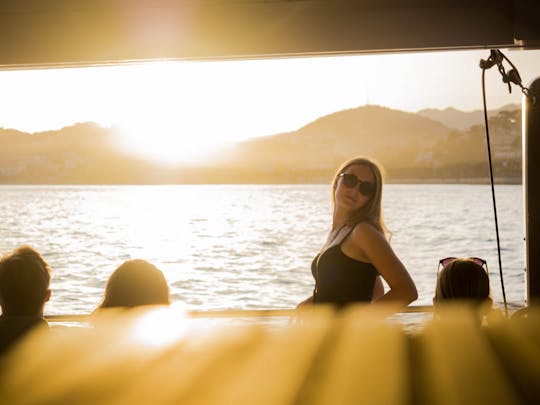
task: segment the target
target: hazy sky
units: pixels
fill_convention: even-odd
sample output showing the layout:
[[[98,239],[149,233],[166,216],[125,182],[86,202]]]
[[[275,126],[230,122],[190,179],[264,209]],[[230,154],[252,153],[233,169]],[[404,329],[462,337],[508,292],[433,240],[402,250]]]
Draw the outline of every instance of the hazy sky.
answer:
[[[322,115],[367,104],[375,104],[412,112],[425,108],[440,108],[453,107],[467,111],[482,108],[480,58],[486,59],[490,52],[486,50],[308,58],[213,62],[162,62],[140,65],[18,71],[0,71],[0,127],[30,132],[57,129],[78,122],[92,121],[105,125],[118,125],[126,128],[126,140],[136,149],[147,149],[160,142],[164,158],[175,149],[182,148],[186,155],[205,146],[297,129]],[[496,68],[487,71],[487,94],[488,108],[496,108],[509,103],[521,103],[521,94],[516,87],[510,95]],[[540,51],[502,51],[517,67],[525,85],[540,75]]]

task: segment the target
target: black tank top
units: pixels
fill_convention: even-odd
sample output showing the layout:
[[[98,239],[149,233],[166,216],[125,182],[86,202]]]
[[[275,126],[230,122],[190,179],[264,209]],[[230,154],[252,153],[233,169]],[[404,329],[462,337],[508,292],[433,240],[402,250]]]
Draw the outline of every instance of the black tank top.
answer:
[[[319,303],[330,303],[340,306],[355,302],[371,302],[376,278],[379,274],[376,268],[370,263],[359,261],[352,258],[344,254],[341,249],[342,242],[348,238],[348,233],[339,244],[331,247],[321,254],[316,256],[313,261],[311,266],[311,270],[316,283],[314,294],[314,302]]]

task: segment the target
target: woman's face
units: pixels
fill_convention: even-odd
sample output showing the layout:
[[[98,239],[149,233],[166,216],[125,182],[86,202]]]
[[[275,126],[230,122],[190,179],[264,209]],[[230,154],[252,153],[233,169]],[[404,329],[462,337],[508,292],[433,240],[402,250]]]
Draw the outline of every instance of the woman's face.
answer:
[[[372,195],[366,192],[362,193],[358,188],[375,190],[375,178],[369,167],[362,165],[351,165],[342,172],[346,175],[338,178],[335,194],[335,207],[349,212],[357,210],[364,206],[370,199]],[[355,180],[352,176],[356,176]],[[351,185],[355,182],[354,186]],[[361,186],[359,185],[365,183]]]

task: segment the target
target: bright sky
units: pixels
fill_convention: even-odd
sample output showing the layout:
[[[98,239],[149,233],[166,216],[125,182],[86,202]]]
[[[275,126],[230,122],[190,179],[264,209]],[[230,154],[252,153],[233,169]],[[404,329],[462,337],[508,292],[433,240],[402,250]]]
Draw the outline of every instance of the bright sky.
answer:
[[[295,130],[321,116],[344,109],[373,104],[414,112],[424,108],[440,108],[453,107],[466,111],[482,109],[480,59],[487,59],[490,51],[486,50],[398,54],[211,62],[158,62],[142,65],[12,71],[0,71],[0,127],[32,132],[61,128],[77,122],[93,121],[106,126],[123,126],[127,143],[135,150],[165,159],[185,158],[212,146],[253,137]],[[521,103],[521,93],[515,87],[510,95],[496,68],[487,71],[487,92],[488,108],[496,108],[509,103]],[[502,50],[518,69],[525,85],[540,76],[540,51]]]

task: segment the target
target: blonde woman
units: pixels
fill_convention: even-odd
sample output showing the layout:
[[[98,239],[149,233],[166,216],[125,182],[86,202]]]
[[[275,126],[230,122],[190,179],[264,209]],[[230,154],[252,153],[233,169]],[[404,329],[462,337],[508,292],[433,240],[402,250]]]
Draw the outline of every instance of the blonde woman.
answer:
[[[313,295],[300,303],[299,307],[311,303],[330,303],[340,307],[350,303],[359,302],[373,303],[391,302],[406,306],[417,298],[417,290],[409,274],[390,246],[387,237],[389,233],[384,224],[381,211],[382,191],[382,177],[381,170],[375,162],[367,158],[360,157],[345,162],[336,173],[332,184],[333,206],[332,226],[326,242],[312,263],[312,272],[315,282]],[[380,278],[387,283],[389,289],[385,294]]]

